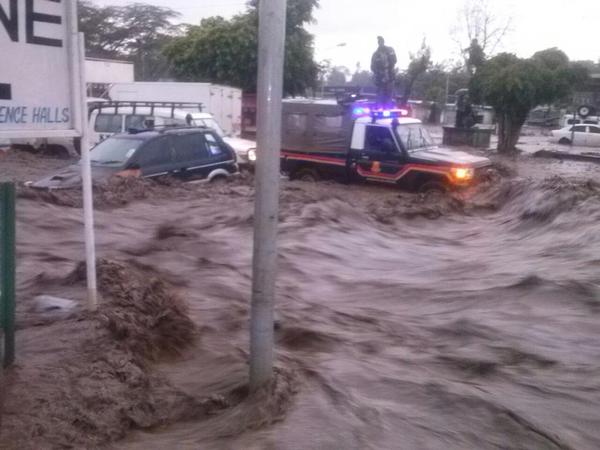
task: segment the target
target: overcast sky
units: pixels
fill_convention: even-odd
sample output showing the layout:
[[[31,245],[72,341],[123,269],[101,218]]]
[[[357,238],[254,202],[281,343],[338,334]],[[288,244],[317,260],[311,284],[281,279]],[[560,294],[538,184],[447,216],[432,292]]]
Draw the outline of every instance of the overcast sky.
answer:
[[[359,61],[363,68],[368,69],[371,54],[376,49],[376,35],[384,35],[387,44],[395,48],[401,69],[406,66],[409,52],[417,51],[424,37],[432,49],[435,63],[458,58],[457,47],[450,32],[456,25],[460,9],[466,0],[320,0],[321,6],[315,13],[316,23],[310,26],[310,30],[315,36],[316,60],[330,59],[334,65],[345,65],[353,71]],[[502,49],[526,57],[539,50],[551,47],[558,47],[567,53],[571,59],[600,59],[600,50],[598,28],[600,24],[600,0],[488,0],[498,16],[512,17],[511,31],[504,41]],[[245,0],[138,0],[172,8],[180,12],[184,21],[197,24],[201,18],[217,15],[228,17],[245,10]],[[127,4],[125,0],[95,0],[102,4]],[[337,44],[346,44],[343,48]]]

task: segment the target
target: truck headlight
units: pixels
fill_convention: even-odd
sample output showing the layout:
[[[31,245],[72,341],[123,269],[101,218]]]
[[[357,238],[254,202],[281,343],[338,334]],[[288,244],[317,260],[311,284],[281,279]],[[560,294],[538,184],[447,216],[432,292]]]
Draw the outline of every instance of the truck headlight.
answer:
[[[474,176],[474,169],[470,168],[452,168],[451,171],[453,177],[456,181],[461,182],[470,181]]]
[[[250,149],[247,154],[248,160],[251,162],[255,162],[256,160],[256,149]]]

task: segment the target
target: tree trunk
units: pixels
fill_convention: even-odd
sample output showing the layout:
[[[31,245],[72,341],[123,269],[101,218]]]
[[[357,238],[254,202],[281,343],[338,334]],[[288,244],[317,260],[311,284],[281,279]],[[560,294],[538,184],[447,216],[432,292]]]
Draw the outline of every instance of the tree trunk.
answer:
[[[517,145],[522,127],[525,121],[505,113],[498,116],[498,145],[497,149],[499,153],[511,153],[516,151],[516,145]]]

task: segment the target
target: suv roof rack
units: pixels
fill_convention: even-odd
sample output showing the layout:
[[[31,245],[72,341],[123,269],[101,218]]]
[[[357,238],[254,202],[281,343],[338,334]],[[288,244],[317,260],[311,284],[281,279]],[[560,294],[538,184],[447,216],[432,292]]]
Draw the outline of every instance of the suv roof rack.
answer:
[[[171,108],[171,118],[174,118],[174,113],[176,109],[196,109],[200,112],[203,112],[203,103],[185,102],[164,102],[142,101],[108,101],[106,102],[102,102],[90,103],[88,110],[89,115],[95,110],[98,110],[101,114],[104,109],[114,109],[113,114],[119,114],[119,108],[132,108],[133,110],[132,114],[135,114],[137,108],[150,108],[150,115],[154,115],[154,110],[157,108]]]

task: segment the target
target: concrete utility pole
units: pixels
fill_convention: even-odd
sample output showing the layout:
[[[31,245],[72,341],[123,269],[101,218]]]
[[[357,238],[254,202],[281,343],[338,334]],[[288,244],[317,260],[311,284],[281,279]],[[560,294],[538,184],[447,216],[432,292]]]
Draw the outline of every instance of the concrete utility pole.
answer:
[[[93,203],[93,194],[91,168],[89,150],[88,127],[85,69],[85,39],[83,33],[77,32],[78,16],[77,1],[69,0],[67,4],[71,33],[69,50],[71,54],[73,83],[72,89],[74,97],[73,108],[75,115],[76,127],[81,133],[80,147],[84,225],[84,232],[86,268],[88,309],[94,312],[97,308],[97,288],[95,242]]]
[[[273,329],[273,311],[277,262],[277,232],[279,203],[281,127],[284,53],[286,9],[286,0],[260,0],[258,5],[259,19],[259,36],[257,108],[257,154],[255,192],[253,272],[250,343],[250,390],[256,390],[270,381],[273,373],[274,334]]]

